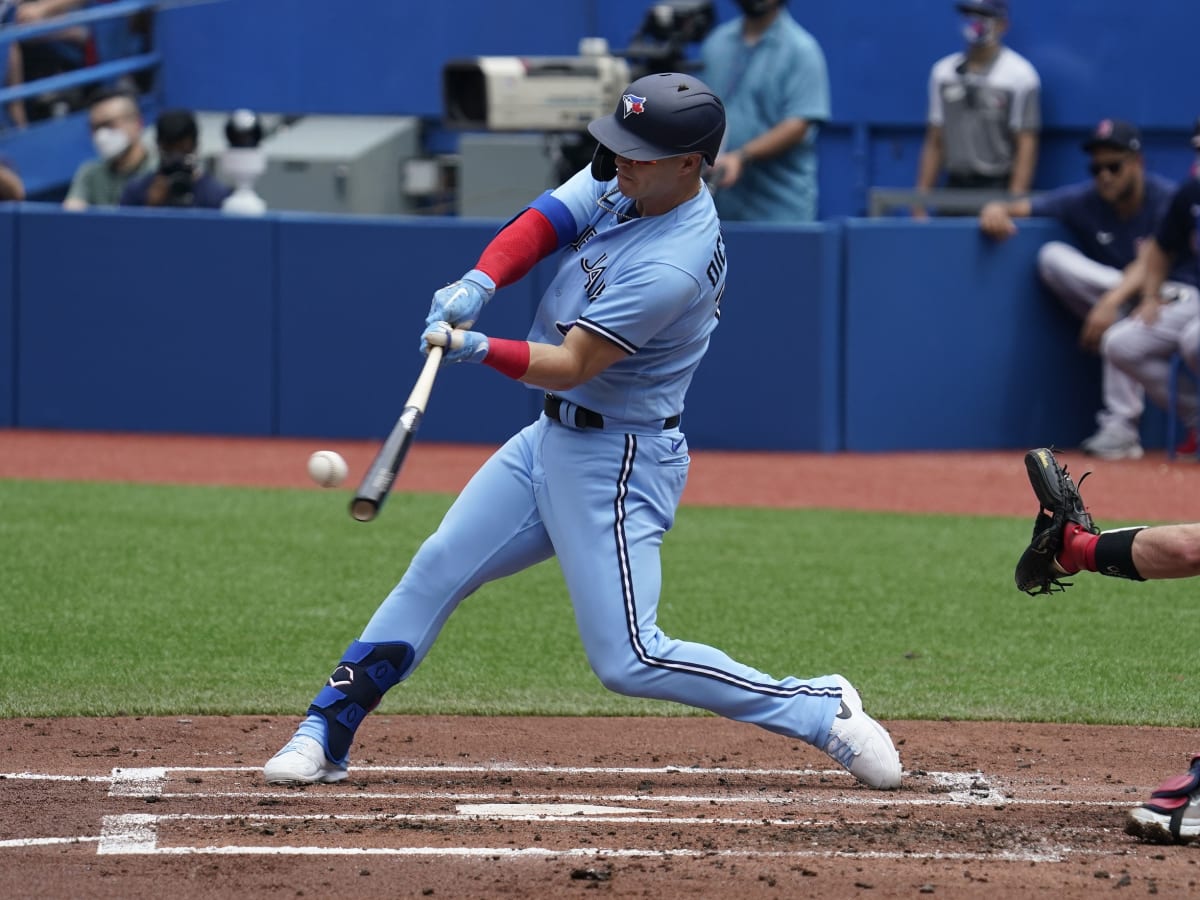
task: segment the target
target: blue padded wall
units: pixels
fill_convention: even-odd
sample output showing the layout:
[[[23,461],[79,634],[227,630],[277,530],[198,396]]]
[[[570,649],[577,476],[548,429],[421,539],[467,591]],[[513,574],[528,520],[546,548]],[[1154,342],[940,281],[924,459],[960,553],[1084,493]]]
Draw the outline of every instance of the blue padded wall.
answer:
[[[274,352],[271,268],[274,222],[267,220],[230,219],[213,212],[92,211],[70,214],[51,206],[24,206],[20,217],[20,348],[18,371],[19,425],[34,427],[268,435],[273,429],[271,402]]]
[[[971,222],[936,220],[920,225],[882,220],[852,220],[846,226],[845,449],[853,451],[1015,448],[1052,445],[1074,447],[1094,429],[1093,415],[1099,403],[1099,363],[1076,347],[1079,324],[1038,285],[1035,268],[1037,248],[1048,239],[1063,236],[1055,225],[1041,221],[1023,221],[1018,236],[998,246],[981,235]]]
[[[335,219],[284,215],[279,246],[278,275],[280,302],[279,433],[286,435],[319,435],[339,437],[383,437],[390,430],[421,368],[420,337],[433,292],[472,267],[498,224],[449,220]],[[421,430],[422,439],[479,443],[499,442],[537,414],[533,392],[490,370],[472,366],[448,366],[441,370]],[[496,336],[525,337],[534,307],[531,279],[500,291],[480,320]]]

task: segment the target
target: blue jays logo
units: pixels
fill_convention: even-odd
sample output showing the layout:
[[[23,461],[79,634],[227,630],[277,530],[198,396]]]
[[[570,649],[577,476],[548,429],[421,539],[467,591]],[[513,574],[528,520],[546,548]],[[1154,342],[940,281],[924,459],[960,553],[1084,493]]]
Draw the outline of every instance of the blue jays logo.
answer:
[[[601,280],[606,269],[607,255],[605,252],[594,262],[581,257],[580,264],[586,278],[585,287],[585,293],[589,303],[595,300],[604,291],[605,283]]]
[[[623,118],[627,118],[631,115],[639,115],[645,112],[645,103],[647,98],[631,94],[626,94],[622,96],[624,111]]]

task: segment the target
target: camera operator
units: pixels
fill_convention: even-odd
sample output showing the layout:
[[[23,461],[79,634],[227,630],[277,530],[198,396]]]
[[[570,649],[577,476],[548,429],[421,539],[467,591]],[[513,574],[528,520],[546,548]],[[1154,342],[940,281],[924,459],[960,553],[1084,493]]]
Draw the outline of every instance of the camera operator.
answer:
[[[120,202],[121,206],[192,207],[219,209],[231,191],[228,187],[202,171],[197,155],[198,143],[198,127],[194,116],[189,110],[167,110],[159,116],[156,125],[156,139],[159,157],[159,165],[156,171],[130,182],[123,191]]]

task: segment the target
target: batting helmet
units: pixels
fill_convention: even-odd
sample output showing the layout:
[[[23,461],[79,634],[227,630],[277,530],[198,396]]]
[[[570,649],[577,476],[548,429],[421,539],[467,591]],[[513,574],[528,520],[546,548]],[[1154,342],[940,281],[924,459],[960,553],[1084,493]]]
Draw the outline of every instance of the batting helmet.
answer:
[[[593,158],[592,173],[599,180],[606,181],[615,176],[615,155],[638,161],[646,161],[699,152],[710,165],[715,161],[725,130],[725,111],[722,102],[703,82],[691,75],[679,73],[655,73],[637,79],[626,88],[619,100],[614,115],[593,120],[587,130],[600,143]]]

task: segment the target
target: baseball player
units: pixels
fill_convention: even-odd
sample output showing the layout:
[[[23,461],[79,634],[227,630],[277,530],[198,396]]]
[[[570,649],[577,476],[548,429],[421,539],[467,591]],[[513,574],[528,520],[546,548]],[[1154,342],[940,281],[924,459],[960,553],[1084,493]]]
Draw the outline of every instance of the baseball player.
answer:
[[[1026,470],[1039,503],[1032,540],[1019,559],[1015,572],[1017,587],[1033,595],[1065,590],[1071,583],[1061,579],[1085,571],[1136,581],[1200,576],[1200,523],[1129,527],[1102,531],[1096,526],[1065,466],[1060,466],[1052,450],[1040,447],[1025,454]],[[1200,753],[1192,758],[1188,774],[1167,779],[1151,794],[1150,800],[1130,811],[1125,828],[1127,834],[1155,843],[1187,843],[1200,839]]]
[[[718,649],[669,637],[655,624],[661,581],[660,544],[673,522],[691,460],[680,420],[687,389],[719,321],[727,260],[718,217],[700,175],[715,158],[726,125],[723,105],[704,83],[687,74],[659,73],[638,79],[626,88],[613,113],[588,125],[598,145],[591,165],[537,199],[502,229],[463,278],[434,293],[421,344],[446,347],[445,363],[479,362],[545,393],[543,414],[507,441],[475,474],[319,691],[293,738],[264,767],[269,783],[335,782],[345,778],[355,730],[388,689],[413,674],[458,603],[483,585],[555,556],[561,566],[588,661],[605,687],[627,695],[679,702],[753,724],[821,748],[864,784],[883,790],[898,787],[901,763],[887,731],[865,712],[858,693],[842,675],[777,679],[733,660]],[[526,340],[508,340],[469,329],[497,290],[522,278],[540,259],[557,252],[558,272],[545,292]]]
[[[1145,267],[1139,260],[1139,246],[1152,236],[1167,211],[1177,184],[1145,169],[1140,131],[1130,123],[1104,118],[1081,146],[1089,158],[1090,180],[1062,187],[1035,197],[989,203],[980,211],[980,229],[993,239],[1004,240],[1016,233],[1015,218],[1044,217],[1056,219],[1071,232],[1076,246],[1060,241],[1050,241],[1039,250],[1038,269],[1041,280],[1070,311],[1083,320],[1079,344],[1103,355],[1102,386],[1103,407],[1097,415],[1098,430],[1080,445],[1084,453],[1104,459],[1135,459],[1143,456],[1139,430],[1145,395],[1140,381],[1123,370],[1106,354],[1102,342],[1145,290]],[[1181,258],[1160,293],[1165,298],[1194,302],[1198,280],[1194,258]],[[1144,333],[1125,343],[1125,354],[1138,362],[1152,355],[1154,341]]]

